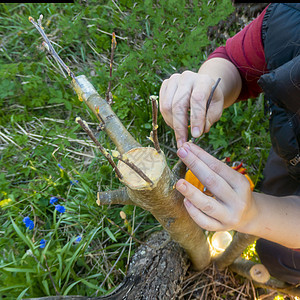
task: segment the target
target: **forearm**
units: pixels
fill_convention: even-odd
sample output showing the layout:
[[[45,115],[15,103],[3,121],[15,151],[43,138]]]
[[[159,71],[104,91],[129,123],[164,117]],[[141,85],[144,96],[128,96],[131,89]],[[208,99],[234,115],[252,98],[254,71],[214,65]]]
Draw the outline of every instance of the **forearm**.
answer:
[[[295,196],[277,197],[255,192],[253,194],[254,203],[253,218],[243,230],[245,232],[274,242],[290,248],[300,248],[300,196]]]
[[[203,63],[198,72],[197,73],[210,75],[214,80],[221,78],[220,84],[219,85],[223,93],[224,97],[224,108],[228,107],[234,103],[239,95],[241,90],[242,84],[241,78],[239,73],[237,69],[234,64],[227,60],[222,58],[213,58]]]

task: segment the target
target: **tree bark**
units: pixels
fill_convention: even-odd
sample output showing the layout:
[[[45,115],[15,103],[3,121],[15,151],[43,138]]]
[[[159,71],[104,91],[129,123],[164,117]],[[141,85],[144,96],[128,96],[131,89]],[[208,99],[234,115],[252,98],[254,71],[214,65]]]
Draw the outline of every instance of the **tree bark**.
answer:
[[[144,180],[135,173],[126,165],[119,160],[118,167],[123,177],[122,181],[127,187],[127,193],[133,202],[144,209],[150,211],[175,241],[179,243],[187,252],[195,269],[200,270],[204,269],[210,263],[210,252],[206,237],[203,231],[191,218],[188,214],[183,204],[183,197],[174,187],[177,180],[176,176],[172,173],[167,164],[163,152],[158,153],[154,148],[138,148],[132,149],[125,154],[130,161],[134,161],[137,166],[152,180],[154,186],[151,186]]]
[[[81,75],[72,80],[72,86],[78,96],[80,100],[85,102],[99,120],[100,124],[103,129],[107,134],[115,145],[121,154],[128,151],[133,148],[141,146],[132,136],[127,130],[115,114],[108,103],[102,98],[100,96],[92,84],[88,80],[85,75]]]

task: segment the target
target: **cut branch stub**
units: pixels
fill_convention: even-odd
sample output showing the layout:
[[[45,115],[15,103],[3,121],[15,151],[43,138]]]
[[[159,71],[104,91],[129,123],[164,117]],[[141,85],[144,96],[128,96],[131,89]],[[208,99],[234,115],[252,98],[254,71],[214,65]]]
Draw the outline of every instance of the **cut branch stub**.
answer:
[[[150,211],[170,235],[172,239],[179,243],[185,249],[191,260],[195,269],[201,270],[209,264],[210,260],[210,255],[209,246],[207,242],[206,237],[202,230],[191,218],[188,214],[183,204],[183,196],[173,187],[177,179],[168,166],[163,152],[158,153],[154,148],[150,147],[146,148],[141,147],[132,149],[124,155],[146,174],[153,182],[152,186],[121,161],[118,162],[118,168],[123,176],[121,180],[127,187],[127,193],[133,202],[144,209]]]
[[[141,146],[132,136],[127,130],[115,114],[108,103],[102,98],[100,96],[92,84],[88,80],[84,75],[76,76],[72,81],[72,86],[74,90],[77,94],[80,100],[85,102],[96,116],[106,132],[121,154],[133,148]]]
[[[146,174],[153,183],[153,187],[155,186],[161,177],[165,166],[165,159],[164,155],[159,154],[155,149],[148,147],[150,148],[136,148],[132,149],[123,156],[123,158],[127,158],[129,161],[133,163]],[[150,184],[143,179],[131,168],[122,161],[118,161],[118,167],[120,170],[121,174],[125,174],[124,178],[121,181],[127,186],[135,190],[141,190],[150,188]]]
[[[216,257],[214,261],[215,264],[218,269],[221,270],[225,269],[228,266],[232,264],[235,260],[235,259],[239,257],[245,249],[248,246],[254,242],[257,238],[257,237],[248,234],[244,234],[239,232],[236,232],[231,243],[230,244],[223,253]]]

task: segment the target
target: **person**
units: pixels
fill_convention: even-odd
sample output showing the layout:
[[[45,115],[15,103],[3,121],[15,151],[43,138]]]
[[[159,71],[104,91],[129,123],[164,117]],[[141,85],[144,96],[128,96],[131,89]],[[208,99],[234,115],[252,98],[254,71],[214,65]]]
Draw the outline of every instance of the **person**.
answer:
[[[270,3],[259,16],[233,37],[228,39],[225,45],[216,49],[201,66],[198,72],[185,71],[181,74],[174,74],[163,82],[159,94],[160,109],[166,123],[174,129],[178,148],[177,155],[204,185],[214,194],[215,198],[207,196],[184,179],[180,179],[175,186],[184,197],[184,205],[190,215],[197,224],[206,230],[213,231],[234,230],[259,237],[255,248],[262,262],[267,268],[272,276],[292,284],[300,283],[300,115],[300,3]],[[220,119],[223,109],[238,101],[256,97],[263,91],[270,108],[270,130],[272,146],[263,174],[264,174],[260,192],[251,192],[248,180],[243,176],[196,145],[188,141],[188,115],[190,111],[191,135],[196,138],[209,131],[212,125]],[[206,104],[212,87],[219,77],[221,80],[215,91],[206,114]]]

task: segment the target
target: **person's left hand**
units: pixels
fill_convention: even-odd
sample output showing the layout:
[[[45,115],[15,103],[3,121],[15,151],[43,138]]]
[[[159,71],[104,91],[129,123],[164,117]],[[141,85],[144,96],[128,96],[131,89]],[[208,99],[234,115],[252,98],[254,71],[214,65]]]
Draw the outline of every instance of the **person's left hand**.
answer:
[[[180,179],[176,185],[176,189],[185,197],[184,202],[186,209],[195,222],[201,227],[209,231],[235,230],[247,233],[251,224],[251,220],[255,217],[256,213],[255,201],[253,200],[252,193],[249,182],[244,176],[209,154],[199,147],[191,143],[184,143],[177,153],[180,158],[185,164],[201,182],[201,183],[215,195],[216,199],[206,195],[184,179]]]

